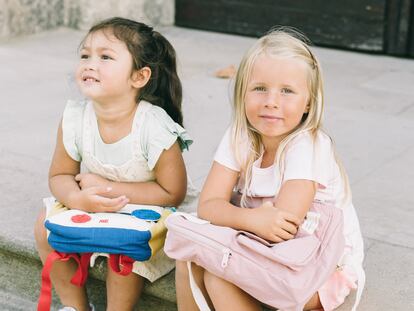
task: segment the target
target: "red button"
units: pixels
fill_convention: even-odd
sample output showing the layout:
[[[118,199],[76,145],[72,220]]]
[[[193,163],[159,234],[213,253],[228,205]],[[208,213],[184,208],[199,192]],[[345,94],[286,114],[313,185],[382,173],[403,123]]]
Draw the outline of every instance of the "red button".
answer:
[[[85,223],[91,220],[91,217],[89,215],[85,214],[77,214],[79,215],[75,215],[71,217],[71,221],[75,223]]]

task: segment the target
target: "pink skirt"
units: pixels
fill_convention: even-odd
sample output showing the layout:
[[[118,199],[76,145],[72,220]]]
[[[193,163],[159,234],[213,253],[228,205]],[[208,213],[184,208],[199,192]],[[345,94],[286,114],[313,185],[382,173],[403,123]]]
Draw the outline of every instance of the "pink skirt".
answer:
[[[325,283],[318,291],[319,298],[324,311],[331,311],[335,309],[341,305],[349,294],[351,290],[357,288],[357,275],[350,269],[344,266],[344,269],[337,269]]]

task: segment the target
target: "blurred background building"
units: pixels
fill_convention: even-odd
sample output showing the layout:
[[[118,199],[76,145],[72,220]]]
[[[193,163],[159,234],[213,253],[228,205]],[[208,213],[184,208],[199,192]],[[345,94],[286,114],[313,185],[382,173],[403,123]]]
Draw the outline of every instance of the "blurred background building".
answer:
[[[174,25],[174,12],[175,0],[0,0],[0,37],[5,38],[13,37],[19,35],[31,34],[63,26],[77,29],[86,30],[93,24],[102,19],[114,16],[121,16],[130,18],[144,22],[153,25]]]
[[[118,15],[135,19],[156,26],[171,25],[250,36],[259,36],[275,25],[290,25],[302,30],[316,45],[377,53],[414,58],[414,0],[297,0],[293,1],[281,0],[112,0],[0,0],[0,38],[8,38],[24,34],[29,34],[62,26],[85,30],[97,21],[107,17]]]

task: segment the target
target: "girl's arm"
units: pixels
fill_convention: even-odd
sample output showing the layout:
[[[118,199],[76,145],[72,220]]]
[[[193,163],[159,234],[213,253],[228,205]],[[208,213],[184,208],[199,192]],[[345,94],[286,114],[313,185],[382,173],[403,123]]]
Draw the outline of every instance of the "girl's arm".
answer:
[[[249,231],[254,233],[261,237],[274,242],[279,242],[283,240],[291,239],[297,231],[297,227],[301,221],[298,217],[289,211],[281,208],[276,208],[270,203],[266,203],[261,207],[253,209],[236,207],[230,203],[232,192],[238,178],[238,172],[231,170],[216,162],[214,162],[206,181],[201,194],[199,202],[198,213],[200,217],[210,221],[214,224],[222,226],[227,226],[236,229]]]
[[[230,203],[232,193],[238,179],[239,172],[230,169],[214,161],[211,169],[204,184],[199,200],[198,209],[198,216],[211,222],[217,225],[231,227],[237,229],[246,229],[246,220],[248,217],[248,210],[237,207]]]
[[[291,212],[303,221],[303,220],[311,205],[315,196],[317,187],[317,183],[315,181],[302,179],[298,179],[296,180],[289,180],[284,182],[276,198],[274,205],[278,208]]]
[[[80,174],[75,177],[82,189],[88,189],[95,186],[111,187],[110,197],[126,196],[130,203],[166,206],[176,206],[180,205],[186,195],[187,183],[186,171],[184,161],[177,141],[168,150],[164,150],[160,156],[154,168],[155,177],[155,181],[145,182],[115,182],[107,180],[94,174]]]
[[[116,197],[111,199],[103,196],[112,191],[106,187],[95,187],[85,190],[81,190],[78,184],[75,180],[75,176],[80,173],[80,163],[72,159],[67,153],[63,144],[62,126],[61,122],[58,129],[56,145],[49,172],[49,188],[57,200],[69,208],[74,208],[87,211],[115,211],[123,207],[127,202],[126,197]]]

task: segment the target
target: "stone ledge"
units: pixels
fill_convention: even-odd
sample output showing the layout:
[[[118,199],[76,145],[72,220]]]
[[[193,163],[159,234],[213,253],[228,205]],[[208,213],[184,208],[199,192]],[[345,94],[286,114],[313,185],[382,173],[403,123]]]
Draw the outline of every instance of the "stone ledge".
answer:
[[[36,303],[33,302],[29,300],[24,299],[18,294],[14,294],[7,291],[1,290],[0,291],[0,309],[3,310],[23,311],[30,310],[36,310]]]
[[[0,296],[9,297],[18,297],[26,304],[37,304],[40,287],[40,276],[42,266],[35,249],[34,244],[29,246],[18,240],[14,240],[0,236]],[[174,280],[174,270],[170,273],[153,283],[146,282],[143,294],[139,303],[140,310],[176,310],[176,306]],[[88,293],[92,302],[97,306],[97,310],[104,310],[106,297],[105,294],[105,281],[106,266],[104,260],[99,260],[96,266],[90,270],[90,274],[87,285]],[[8,299],[6,310],[21,310],[21,304],[15,303],[16,299]],[[56,294],[53,294],[53,304],[56,308],[59,304]]]

